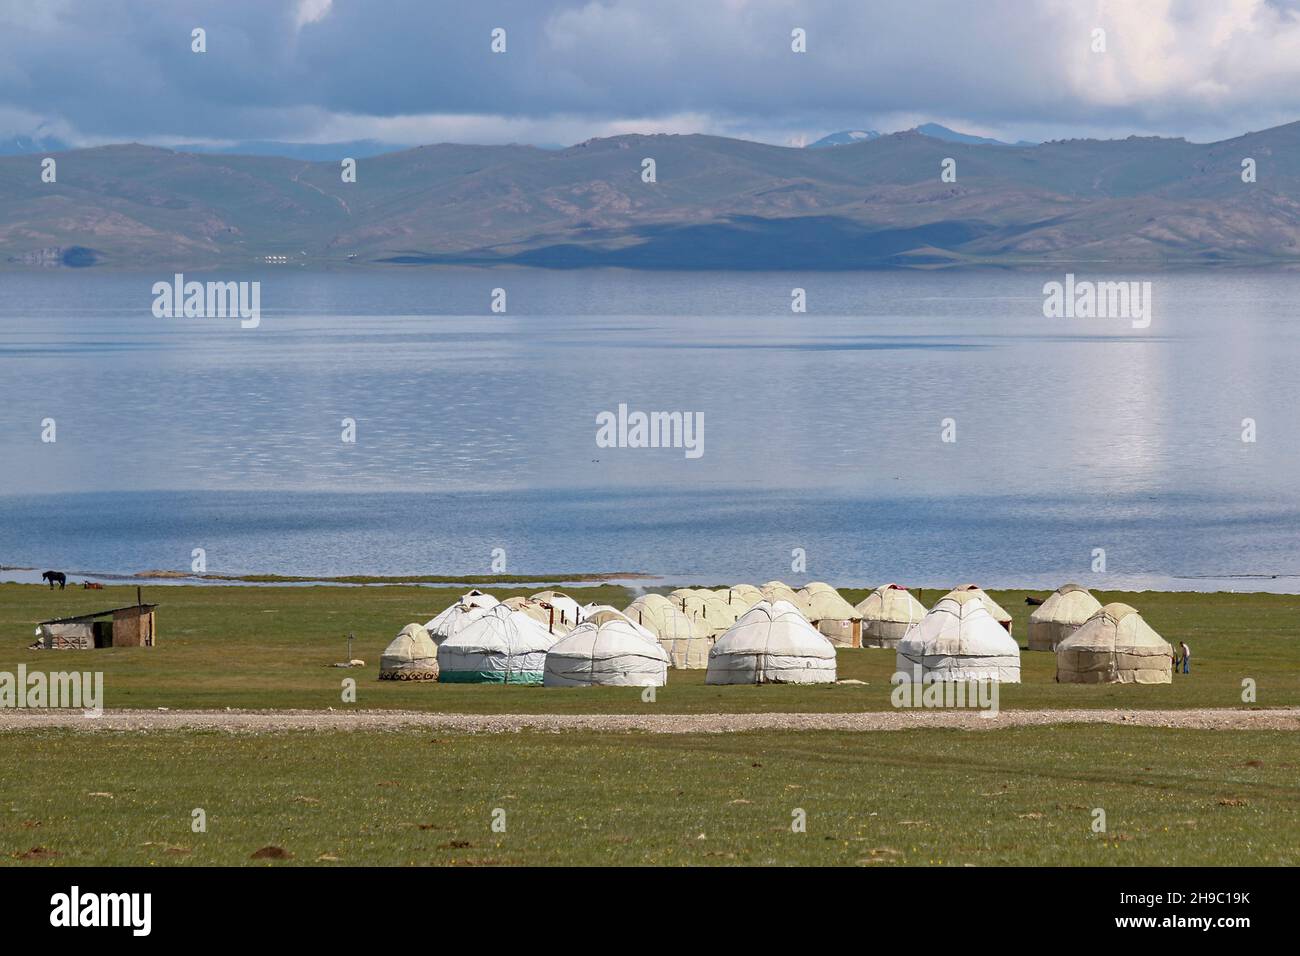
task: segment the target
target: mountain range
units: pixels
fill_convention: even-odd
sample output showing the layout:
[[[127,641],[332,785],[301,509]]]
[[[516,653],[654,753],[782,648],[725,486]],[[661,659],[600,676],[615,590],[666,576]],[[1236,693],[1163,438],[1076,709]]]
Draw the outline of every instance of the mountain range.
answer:
[[[0,266],[52,266],[223,268],[282,256],[305,265],[522,264],[547,267],[618,266],[638,268],[839,269],[957,264],[1108,264],[1112,269],[1213,262],[1300,262],[1300,122],[1210,144],[1154,136],[1012,145],[937,138],[918,130],[854,140],[833,148],[799,149],[703,135],[621,135],[551,151],[529,146],[435,145],[358,158],[356,182],[342,182],[339,162],[280,156],[214,155],[127,144],[56,152],[56,182],[42,182],[40,155],[0,156]],[[1257,182],[1243,182],[1245,159],[1254,160]],[[655,182],[643,182],[643,159],[655,162]],[[955,182],[940,178],[947,159],[955,161]]]

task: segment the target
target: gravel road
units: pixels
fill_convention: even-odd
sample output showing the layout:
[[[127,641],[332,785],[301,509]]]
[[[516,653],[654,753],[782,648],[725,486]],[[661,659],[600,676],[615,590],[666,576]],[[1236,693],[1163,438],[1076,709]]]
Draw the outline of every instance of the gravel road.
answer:
[[[100,717],[88,718],[76,711],[30,710],[0,710],[0,733],[67,727],[87,731],[219,730],[234,733],[258,733],[280,731],[347,731],[417,729],[454,733],[556,732],[569,731],[643,732],[665,734],[712,733],[760,730],[886,731],[919,728],[955,728],[979,730],[1072,723],[1103,723],[1153,727],[1222,730],[1300,730],[1300,708],[1266,709],[1101,710],[1094,709],[1008,710],[991,719],[972,711],[932,710],[812,714],[787,713],[595,715],[464,714],[382,710],[270,711],[236,710],[106,710]]]

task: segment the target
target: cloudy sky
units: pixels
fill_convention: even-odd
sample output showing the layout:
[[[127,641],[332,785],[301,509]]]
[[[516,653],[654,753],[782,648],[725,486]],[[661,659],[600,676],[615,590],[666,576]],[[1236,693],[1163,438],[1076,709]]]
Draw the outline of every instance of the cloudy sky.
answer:
[[[1162,133],[1207,141],[1300,119],[1300,0],[579,0],[0,0],[0,136],[44,134],[82,145],[129,141],[159,143],[271,140],[322,142],[369,138],[398,143],[457,142],[565,144],[626,131],[706,132],[795,145],[843,128],[904,129],[928,120],[1005,140]],[[207,53],[191,53],[191,30],[206,29]],[[507,53],[491,53],[491,30],[506,29]],[[806,30],[807,54],[791,53],[791,30]],[[1095,29],[1105,29],[1106,52],[1092,52]]]

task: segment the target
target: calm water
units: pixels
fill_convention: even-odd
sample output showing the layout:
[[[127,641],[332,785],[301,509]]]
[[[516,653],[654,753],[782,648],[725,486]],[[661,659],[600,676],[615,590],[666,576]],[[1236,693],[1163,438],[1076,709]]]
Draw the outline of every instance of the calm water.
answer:
[[[493,548],[505,548],[511,573],[626,570],[712,581],[823,578],[846,584],[897,580],[934,588],[970,578],[991,585],[1062,583],[1300,590],[1300,336],[1295,321],[1300,275],[1229,273],[1157,275],[1151,327],[1135,330],[1127,320],[1044,319],[1042,283],[1064,273],[689,274],[494,270],[325,275],[287,271],[186,278],[261,279],[262,325],[245,331],[232,319],[154,319],[150,274],[0,275],[0,563],[118,572],[188,567],[192,548],[205,547],[213,573],[487,573]],[[681,449],[597,448],[596,415],[618,407],[704,413],[704,456],[689,461]],[[808,289],[809,314],[790,313],[790,288]],[[493,287],[507,289],[509,314],[488,311]],[[1106,548],[1107,574],[1091,572],[1093,548]],[[807,573],[791,571],[791,549],[807,550]],[[357,421],[356,444],[340,441],[344,417]],[[1257,421],[1258,441],[1242,442],[1242,419]],[[44,418],[56,420],[57,442],[40,441]],[[942,420],[956,420],[956,443],[941,442]]]

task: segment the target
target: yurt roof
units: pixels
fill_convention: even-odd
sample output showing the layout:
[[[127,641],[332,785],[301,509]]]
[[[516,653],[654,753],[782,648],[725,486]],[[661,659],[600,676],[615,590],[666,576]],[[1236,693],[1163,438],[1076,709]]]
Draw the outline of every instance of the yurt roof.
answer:
[[[417,623],[412,623],[405,626],[381,654],[381,661],[385,658],[396,658],[403,661],[407,661],[436,658],[437,648],[425,627]]]
[[[436,641],[440,638],[444,639],[453,635],[486,612],[489,608],[479,605],[473,605],[457,602],[444,609],[423,625],[432,638]]]
[[[858,611],[833,588],[828,585],[823,589],[815,590],[806,596],[806,614],[809,620],[819,621],[842,620],[850,620],[860,618]]]
[[[623,612],[610,605],[590,605],[584,609],[584,624],[591,623],[599,626],[607,623],[622,622],[632,629],[642,639],[656,642],[657,638],[654,633],[640,624]]]
[[[441,646],[488,653],[505,653],[513,655],[549,649],[555,642],[557,638],[538,622],[523,612],[513,610],[503,604],[498,604],[483,613],[444,641]]]
[[[769,602],[765,600],[756,604],[719,638],[711,652],[711,656],[730,654],[761,654],[835,659],[836,650],[829,640],[812,627],[799,609],[786,601]]]
[[[919,621],[927,611],[908,589],[894,583],[890,583],[877,588],[854,608],[866,620],[899,621],[910,622]]]
[[[1081,626],[1057,645],[1057,651],[1090,649],[1099,650],[1126,649],[1144,647],[1155,649],[1162,648],[1165,653],[1172,653],[1172,646],[1145,621],[1137,610],[1127,604],[1116,602],[1106,605],[1098,610]]]
[[[1066,624],[1082,624],[1103,607],[1100,603],[1090,592],[1078,585],[1068,584],[1058,589],[1033,611],[1030,618],[1032,623],[1055,622]]]
[[[607,659],[630,655],[645,657],[667,664],[672,663],[667,653],[652,635],[647,637],[644,630],[615,610],[614,616],[602,615],[600,620],[589,619],[553,645],[547,653],[563,657],[575,657],[597,659]]]
[[[911,629],[900,643],[900,653],[906,647],[919,647],[925,656],[1019,656],[1019,646],[985,606],[975,591],[959,592],[941,598],[915,628]]]
[[[996,621],[1005,622],[1013,620],[1011,615],[989,596],[982,588],[975,584],[963,584],[949,592],[945,597],[950,597],[962,594],[977,594]]]

